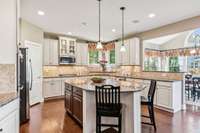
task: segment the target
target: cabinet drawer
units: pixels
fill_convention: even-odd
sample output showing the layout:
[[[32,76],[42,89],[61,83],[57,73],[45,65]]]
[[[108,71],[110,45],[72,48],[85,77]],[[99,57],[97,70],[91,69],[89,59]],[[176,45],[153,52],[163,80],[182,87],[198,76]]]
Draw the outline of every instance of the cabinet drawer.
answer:
[[[65,89],[71,91],[72,91],[72,86],[68,84],[65,83]]]
[[[73,90],[73,95],[76,96],[81,96],[82,98],[82,89],[74,87]]]

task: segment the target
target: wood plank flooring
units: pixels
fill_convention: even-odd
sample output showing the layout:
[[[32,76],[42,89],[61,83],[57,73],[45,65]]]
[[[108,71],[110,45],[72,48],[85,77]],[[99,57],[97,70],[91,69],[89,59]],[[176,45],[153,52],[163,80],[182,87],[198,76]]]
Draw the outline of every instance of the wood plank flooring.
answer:
[[[65,115],[64,105],[64,101],[62,100],[53,100],[55,101],[51,101],[36,105],[32,107],[30,112],[31,118],[29,122],[29,123],[22,125],[20,129],[20,133],[82,133],[82,130],[69,116]],[[186,111],[181,111],[173,115],[169,113],[158,110],[156,110],[156,118],[157,128],[158,128],[156,133],[200,133],[200,108],[192,106],[186,106],[188,107]],[[142,133],[155,133],[154,129],[150,126],[146,125],[142,125]],[[146,114],[146,110],[143,106],[142,111],[145,115]]]

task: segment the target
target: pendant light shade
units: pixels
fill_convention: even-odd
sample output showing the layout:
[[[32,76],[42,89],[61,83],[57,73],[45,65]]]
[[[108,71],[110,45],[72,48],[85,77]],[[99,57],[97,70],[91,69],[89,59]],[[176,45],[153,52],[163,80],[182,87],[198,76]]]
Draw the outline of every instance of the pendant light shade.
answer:
[[[101,0],[97,0],[99,3],[99,41],[97,43],[97,47],[95,48],[99,49],[103,49],[103,47],[101,41]]]
[[[97,45],[96,48],[99,49],[103,49],[102,43],[99,41],[98,43],[97,41]]]
[[[121,38],[122,42],[121,47],[120,49],[120,52],[126,52],[126,48],[124,44],[124,13],[125,7],[121,7],[120,9],[122,12],[122,40]]]

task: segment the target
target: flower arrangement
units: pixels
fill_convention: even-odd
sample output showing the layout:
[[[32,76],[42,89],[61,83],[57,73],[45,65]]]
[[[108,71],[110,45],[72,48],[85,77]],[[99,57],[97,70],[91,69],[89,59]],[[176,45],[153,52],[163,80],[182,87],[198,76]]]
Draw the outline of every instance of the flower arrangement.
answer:
[[[108,62],[107,60],[106,62],[106,57],[105,52],[102,52],[102,59],[98,62],[101,66],[103,71],[106,71],[106,65]]]

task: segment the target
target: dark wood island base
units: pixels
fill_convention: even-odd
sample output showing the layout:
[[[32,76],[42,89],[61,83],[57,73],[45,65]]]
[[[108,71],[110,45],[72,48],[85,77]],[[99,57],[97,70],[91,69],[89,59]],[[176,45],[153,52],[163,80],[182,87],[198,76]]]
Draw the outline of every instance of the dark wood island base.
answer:
[[[83,121],[83,107],[82,102],[83,104],[82,100],[83,102],[82,95],[82,89],[77,87],[75,87],[69,84],[65,83],[65,107],[66,113],[70,116],[82,127]]]

